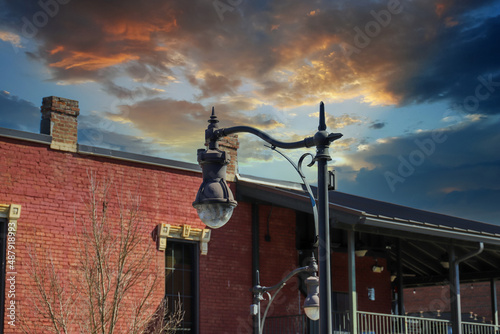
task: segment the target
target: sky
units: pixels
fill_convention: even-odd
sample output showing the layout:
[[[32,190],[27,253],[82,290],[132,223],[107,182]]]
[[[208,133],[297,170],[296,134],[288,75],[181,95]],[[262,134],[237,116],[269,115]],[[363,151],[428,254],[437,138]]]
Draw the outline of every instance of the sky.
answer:
[[[41,99],[52,95],[78,100],[80,104],[78,143],[196,163],[196,149],[203,147],[204,131],[213,105],[222,127],[245,125],[256,127],[282,141],[297,141],[317,132],[319,103],[325,102],[328,131],[344,134],[330,149],[339,191],[417,208],[500,225],[500,1],[404,0],[345,1],[295,0],[199,0],[183,1],[161,0],[136,1],[126,0],[0,0],[0,127],[39,133]],[[292,166],[256,136],[240,134],[239,173],[292,181],[301,181]],[[314,149],[282,151],[293,160]],[[314,184],[317,178],[315,167],[305,169],[309,181]]]

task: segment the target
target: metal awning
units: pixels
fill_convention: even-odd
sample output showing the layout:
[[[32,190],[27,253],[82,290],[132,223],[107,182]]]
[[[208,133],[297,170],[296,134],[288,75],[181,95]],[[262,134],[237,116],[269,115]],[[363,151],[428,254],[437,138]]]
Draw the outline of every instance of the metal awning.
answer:
[[[356,232],[357,238],[369,251],[368,255],[383,256],[391,263],[395,264],[400,258],[404,287],[410,287],[423,285],[444,284],[449,280],[449,270],[442,265],[446,260],[449,245],[455,246],[457,254],[465,254],[476,248],[479,242],[484,242],[484,252],[460,264],[460,277],[462,282],[483,281],[500,277],[500,226],[460,218],[393,204],[334,191],[330,195],[330,204],[331,226],[334,233],[351,230]],[[237,183],[237,195],[239,200],[247,200],[280,206],[312,214],[310,199],[304,192],[301,184],[245,177],[240,176]],[[347,251],[347,244],[340,242],[332,246],[334,251]]]

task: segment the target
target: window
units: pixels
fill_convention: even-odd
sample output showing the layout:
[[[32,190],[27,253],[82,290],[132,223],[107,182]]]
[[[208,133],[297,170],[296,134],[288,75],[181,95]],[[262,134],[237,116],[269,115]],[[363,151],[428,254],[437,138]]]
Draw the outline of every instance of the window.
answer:
[[[179,241],[168,239],[167,246],[165,251],[166,255],[166,297],[168,301],[169,309],[173,311],[175,302],[180,298],[181,305],[185,313],[183,321],[180,327],[176,331],[182,333],[186,332],[193,333],[198,333],[198,323],[199,305],[198,301],[199,291],[198,277],[199,259],[198,243]]]

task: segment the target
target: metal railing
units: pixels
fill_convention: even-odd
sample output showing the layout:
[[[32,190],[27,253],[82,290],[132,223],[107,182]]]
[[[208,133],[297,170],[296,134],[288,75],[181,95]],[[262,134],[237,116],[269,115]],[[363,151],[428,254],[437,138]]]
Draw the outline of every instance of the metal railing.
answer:
[[[358,312],[358,323],[359,333],[368,334],[387,334],[391,333],[398,334],[448,334],[449,326],[449,322],[450,321],[407,316],[402,316],[365,312]]]
[[[463,334],[500,334],[500,326],[497,326],[488,324],[480,323],[476,323],[462,322],[462,328]]]
[[[357,312],[358,320],[358,334],[452,334],[451,322],[446,320],[408,316],[403,316],[366,312]],[[269,317],[264,328],[264,334],[318,334],[318,322],[309,321],[305,315],[293,315],[295,316]],[[478,323],[462,322],[462,334],[500,334],[500,326]],[[350,315],[347,313],[332,313],[333,334],[350,334]]]

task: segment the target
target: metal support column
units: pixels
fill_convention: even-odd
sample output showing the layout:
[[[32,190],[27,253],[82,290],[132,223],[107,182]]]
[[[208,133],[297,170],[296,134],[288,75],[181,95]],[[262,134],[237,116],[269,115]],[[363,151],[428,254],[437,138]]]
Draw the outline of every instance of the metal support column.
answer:
[[[462,262],[481,253],[484,249],[484,244],[481,242],[479,242],[478,249],[460,257],[457,257],[455,253],[455,249],[453,245],[450,245],[449,250],[450,278],[451,317],[452,321],[452,325],[453,333],[462,334],[462,328],[460,290],[459,265]]]
[[[498,306],[497,297],[497,289],[496,285],[497,281],[494,277],[490,282],[491,301],[492,311],[492,318],[495,325],[498,326],[499,324]]]
[[[455,334],[462,334],[461,304],[460,293],[459,265],[459,263],[457,260],[455,252],[455,248],[452,244],[449,248],[449,264],[450,268],[449,272],[450,288],[450,297],[452,332]]]
[[[349,328],[351,333],[358,333],[357,316],[357,302],[356,279],[356,269],[355,262],[356,258],[355,253],[355,231],[351,230],[348,230],[348,268],[349,290],[349,313],[351,316]]]

